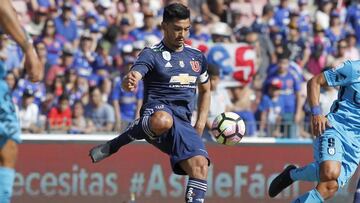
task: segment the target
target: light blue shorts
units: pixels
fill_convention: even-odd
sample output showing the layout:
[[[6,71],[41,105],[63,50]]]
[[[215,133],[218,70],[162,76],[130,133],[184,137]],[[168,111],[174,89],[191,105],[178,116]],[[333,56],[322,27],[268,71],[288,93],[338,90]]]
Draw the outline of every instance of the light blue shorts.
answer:
[[[20,136],[20,132],[21,132],[19,123],[11,97],[6,84],[4,81],[0,81],[0,148],[2,148],[5,143],[6,143],[8,139],[11,139],[18,143],[22,142],[21,141]]]
[[[360,149],[359,151],[360,146],[355,145],[355,144],[348,140],[346,140],[346,136],[351,136],[352,133],[346,133],[345,135],[341,135],[336,129],[332,128],[327,128],[324,134],[316,138],[313,145],[314,149],[314,156],[315,160],[320,164],[321,162],[329,160],[341,162],[341,172],[339,178],[338,176],[338,181],[339,187],[343,187],[350,179],[355,172],[358,166],[360,159]]]

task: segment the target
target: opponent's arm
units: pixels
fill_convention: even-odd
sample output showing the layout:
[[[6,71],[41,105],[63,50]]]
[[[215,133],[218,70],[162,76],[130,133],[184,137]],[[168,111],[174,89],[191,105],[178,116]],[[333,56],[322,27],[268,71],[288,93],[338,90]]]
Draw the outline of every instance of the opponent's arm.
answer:
[[[201,136],[203,133],[204,128],[207,121],[210,103],[211,92],[210,87],[210,82],[208,81],[205,83],[199,83],[198,88],[199,92],[198,101],[198,108],[197,120],[195,126],[195,128],[199,135]]]
[[[43,73],[42,69],[42,65],[40,62],[32,44],[27,38],[17,18],[17,15],[11,4],[10,0],[2,0],[0,6],[0,26],[7,34],[11,35],[14,40],[19,44],[23,51],[25,55],[25,67],[29,76],[29,78],[32,82],[36,82],[41,80]]]
[[[307,89],[308,99],[311,109],[311,125],[312,133],[316,136],[317,136],[321,135],[329,124],[327,118],[321,113],[321,109],[319,100],[320,96],[320,87],[323,86],[327,86],[327,82],[323,73],[320,73],[312,78],[312,79],[308,81],[307,85]]]

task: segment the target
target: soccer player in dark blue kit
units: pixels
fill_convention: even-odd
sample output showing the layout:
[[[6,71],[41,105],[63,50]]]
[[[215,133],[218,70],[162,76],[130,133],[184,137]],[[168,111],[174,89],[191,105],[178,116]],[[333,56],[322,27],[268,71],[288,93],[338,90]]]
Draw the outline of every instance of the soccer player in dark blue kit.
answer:
[[[14,105],[11,100],[10,91],[8,86],[4,79],[6,75],[6,69],[3,63],[0,61],[0,203],[9,203],[12,193],[15,174],[15,166],[17,155],[17,144],[21,142],[20,135],[20,128],[17,116],[16,115]],[[43,67],[39,59],[31,42],[27,38],[21,27],[21,26],[17,18],[17,15],[11,4],[10,0],[2,0],[0,6],[0,29],[4,30],[7,34],[11,35],[12,39],[16,41],[22,49],[25,59],[25,66],[27,73],[28,79],[33,82],[39,81],[42,77],[42,73]]]
[[[162,27],[164,34],[163,40],[158,44],[150,48],[145,48],[140,54],[129,73],[125,76],[122,85],[125,90],[134,92],[139,81],[143,78],[144,86],[144,103],[141,109],[140,118],[131,123],[126,131],[116,138],[91,149],[90,154],[93,162],[97,162],[113,154],[121,147],[135,140],[144,139],[165,153],[169,155],[172,168],[175,174],[188,175],[189,179],[185,196],[186,202],[192,202],[197,203],[204,202],[204,198],[207,187],[207,174],[210,161],[201,137],[207,118],[210,101],[210,85],[208,81],[207,64],[205,57],[201,52],[184,44],[185,37],[189,35],[190,23],[190,10],[185,6],[178,3],[168,5],[164,9]],[[191,113],[195,106],[196,89],[198,89],[198,114],[196,123],[194,127],[190,124]]]

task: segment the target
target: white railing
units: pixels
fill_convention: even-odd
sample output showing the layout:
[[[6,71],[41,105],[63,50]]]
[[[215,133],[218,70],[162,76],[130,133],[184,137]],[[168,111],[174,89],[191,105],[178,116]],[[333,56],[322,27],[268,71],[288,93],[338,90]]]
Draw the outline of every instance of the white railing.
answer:
[[[104,142],[112,139],[118,135],[114,134],[22,134],[23,142],[59,142],[76,142],[74,143],[83,142]],[[312,144],[312,139],[302,139],[284,138],[262,137],[244,137],[241,142],[241,144]],[[139,142],[144,142],[144,140],[140,140]],[[207,142],[210,143],[212,142]]]

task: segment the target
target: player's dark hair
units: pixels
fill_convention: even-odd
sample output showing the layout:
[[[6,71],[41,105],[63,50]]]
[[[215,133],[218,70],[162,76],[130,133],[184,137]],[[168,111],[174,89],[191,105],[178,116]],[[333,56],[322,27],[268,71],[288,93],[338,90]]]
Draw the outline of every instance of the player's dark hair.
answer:
[[[170,4],[164,8],[163,18],[163,22],[170,22],[176,19],[184,20],[185,19],[189,19],[190,17],[190,11],[185,5],[178,3],[174,3]]]
[[[209,76],[220,76],[220,72],[218,67],[212,64],[208,64],[208,69],[207,71]]]

